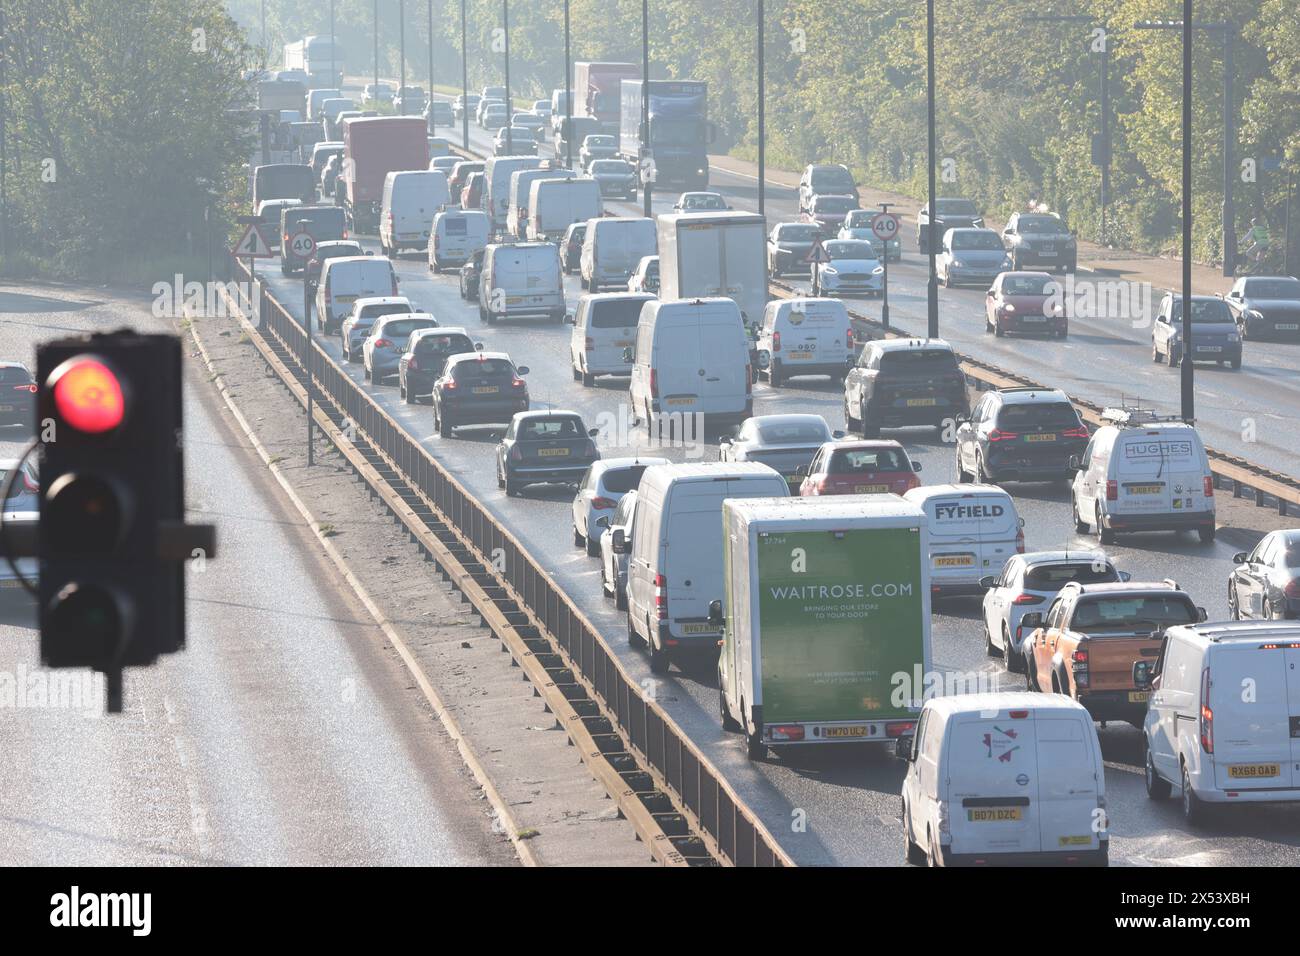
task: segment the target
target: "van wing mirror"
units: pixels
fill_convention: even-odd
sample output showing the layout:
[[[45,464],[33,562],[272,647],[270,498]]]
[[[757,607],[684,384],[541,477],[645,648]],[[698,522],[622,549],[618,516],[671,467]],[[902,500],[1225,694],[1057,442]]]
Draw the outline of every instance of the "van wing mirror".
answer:
[[[1208,620],[1208,612],[1206,608],[1198,606],[1197,609],[1198,622],[1204,622]]]
[[[567,311],[565,318],[565,323],[571,325],[576,325],[576,313],[572,311]]]
[[[516,369],[517,374],[522,377],[528,375],[530,370],[528,366],[518,366]]]
[[[987,575],[980,578],[979,583],[980,587],[986,589],[986,590],[991,589],[996,585],[997,579],[995,575]]]
[[[1233,555],[1232,560],[1234,564],[1243,564],[1247,563],[1248,556],[1246,552],[1239,552]]]
[[[607,515],[603,515],[596,520],[596,525],[603,529],[608,529],[610,525],[610,517]]]
[[[1077,472],[1082,469],[1082,464],[1080,456],[1074,455],[1069,457],[1067,464],[1070,470]]]
[[[625,530],[621,528],[614,528],[611,533],[611,550],[616,554],[624,554],[628,552]]]
[[[724,619],[721,600],[712,600],[708,607],[708,621],[712,624],[722,624]]]
[[[1132,678],[1134,686],[1140,690],[1148,690],[1151,688],[1153,675],[1151,662],[1144,660],[1133,662],[1132,669]]]
[[[904,734],[896,739],[895,746],[895,757],[911,762],[914,739],[914,735],[910,734]]]
[[[804,477],[808,475],[809,471],[809,465],[805,464],[802,464],[796,467],[795,472],[796,476]]]
[[[911,465],[913,472],[921,472],[923,467],[921,461],[911,461]]]

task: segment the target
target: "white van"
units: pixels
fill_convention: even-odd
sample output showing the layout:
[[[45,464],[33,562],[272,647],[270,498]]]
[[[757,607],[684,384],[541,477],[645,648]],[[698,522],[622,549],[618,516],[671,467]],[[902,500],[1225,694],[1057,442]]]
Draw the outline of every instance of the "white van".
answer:
[[[595,293],[608,286],[624,290],[642,257],[657,254],[657,229],[654,219],[629,217],[590,218],[587,226],[580,259],[581,286]]]
[[[544,316],[559,324],[565,321],[566,309],[558,247],[547,243],[487,244],[479,279],[478,294],[480,319],[490,325],[499,319],[527,316]]]
[[[582,296],[572,319],[573,325],[570,348],[572,375],[586,387],[592,387],[597,375],[628,375],[633,365],[625,357],[626,350],[635,346],[637,329],[643,304],[656,298],[652,295],[637,293],[599,293]]]
[[[494,233],[503,231],[506,224],[510,195],[510,181],[514,172],[525,169],[540,169],[543,161],[537,157],[523,156],[493,156],[486,159],[484,169],[483,209],[490,214]]]
[[[603,214],[603,206],[598,183],[593,179],[583,177],[566,180],[541,179],[532,183],[527,203],[528,212],[527,239],[541,241],[558,241],[563,238],[569,226],[575,223],[584,223]]]
[[[478,210],[465,210],[452,206],[434,215],[428,250],[429,269],[434,272],[461,266],[475,254],[487,246],[491,226],[486,214]]]
[[[1161,530],[1196,530],[1202,542],[1214,541],[1216,526],[1213,476],[1201,438],[1193,426],[1174,419],[1157,416],[1149,410],[1135,408],[1106,409],[1102,416],[1106,423],[1093,434],[1083,456],[1070,462],[1077,469],[1072,485],[1073,516],[1076,532],[1085,533],[1093,526],[1102,544],[1112,543],[1119,532]]]
[[[384,184],[379,231],[381,250],[386,255],[396,255],[404,247],[426,248],[430,240],[432,222],[438,210],[450,202],[446,174],[440,171],[422,170],[418,171],[395,171],[387,173]]]
[[[737,304],[729,298],[665,301],[654,299],[643,305],[637,329],[636,344],[629,356],[632,360],[630,399],[634,416],[646,424],[652,435],[664,434],[663,425],[701,414],[706,424],[738,423],[753,415],[753,402],[748,341]]]
[[[1062,695],[1001,692],[935,697],[924,703],[914,737],[900,737],[896,753],[909,761],[902,791],[902,819],[909,863],[934,865],[1107,865],[1109,843],[1103,760],[1094,722],[1082,704]]]
[[[998,486],[977,484],[947,484],[913,488],[903,494],[904,498],[923,507],[930,520],[931,588],[936,596],[977,595],[985,592],[981,579],[1000,571],[1011,555],[1024,552],[1023,522],[1010,495]]]
[[[768,378],[772,387],[779,387],[788,377],[800,375],[826,375],[841,380],[853,366],[855,359],[852,325],[843,301],[833,298],[794,298],[771,301],[766,305],[756,348],[769,353]]]
[[[1300,802],[1300,623],[1258,621],[1169,627],[1156,662],[1134,661],[1134,684],[1151,689],[1143,731],[1147,742],[1146,787],[1152,799],[1167,799],[1174,783],[1181,788],[1183,814],[1189,825],[1204,821],[1210,803]]]
[[[321,107],[326,100],[342,98],[342,90],[334,89],[313,89],[308,92],[307,105],[307,113],[306,120],[311,121],[320,121],[322,117]]]
[[[632,644],[649,646],[651,671],[665,673],[672,657],[691,652],[716,657],[722,625],[709,620],[709,603],[725,592],[722,532],[722,503],[725,498],[788,497],[788,485],[778,473],[764,464],[711,462],[652,466],[643,473],[638,489],[637,517],[630,547],[627,573],[628,639]],[[627,545],[617,530],[611,543],[616,554]]]
[[[373,256],[348,256],[325,260],[323,264],[316,294],[316,313],[317,319],[326,335],[337,334],[343,320],[350,314],[355,300],[365,297],[398,295],[398,280],[390,259]]]
[[[529,200],[533,183],[540,181],[565,181],[575,178],[578,174],[572,170],[561,168],[518,169],[511,174],[508,190],[509,194],[506,223],[506,230],[508,234],[519,239],[526,239],[530,212]]]

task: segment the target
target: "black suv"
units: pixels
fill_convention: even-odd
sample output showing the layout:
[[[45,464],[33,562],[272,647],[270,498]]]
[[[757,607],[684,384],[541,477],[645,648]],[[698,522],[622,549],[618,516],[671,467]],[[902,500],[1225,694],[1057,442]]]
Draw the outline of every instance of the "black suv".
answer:
[[[969,411],[965,379],[951,346],[943,340],[894,339],[869,341],[863,348],[854,367],[850,370],[844,381],[844,415],[849,431],[860,430],[864,438],[877,438],[882,427],[930,426],[942,429],[947,422]]]
[[[1002,233],[1003,245],[1012,259],[1012,271],[1020,271],[1033,266],[1047,267],[1074,274],[1077,264],[1077,246],[1075,238],[1061,218],[1055,214],[1025,213],[1013,213]]]
[[[950,197],[936,199],[937,216],[935,223],[938,227],[937,236],[940,241],[949,228],[983,228],[985,222],[971,199]],[[929,204],[925,203],[917,214],[917,240],[919,252],[923,255],[928,255],[931,229]]]
[[[959,416],[956,437],[956,470],[959,482],[1050,481],[1073,478],[1074,471],[1068,465],[1071,457],[1083,455],[1089,439],[1089,432],[1068,397],[1060,390],[1022,387],[985,392],[968,419]]]

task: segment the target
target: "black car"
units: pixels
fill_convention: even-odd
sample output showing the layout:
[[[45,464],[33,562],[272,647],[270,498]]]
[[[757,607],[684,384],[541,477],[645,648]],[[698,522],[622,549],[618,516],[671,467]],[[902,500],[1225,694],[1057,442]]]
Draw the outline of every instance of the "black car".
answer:
[[[1300,338],[1300,279],[1289,276],[1246,276],[1238,279],[1224,298],[1233,314],[1242,338],[1259,339],[1267,337],[1295,340]]]
[[[432,394],[435,425],[441,437],[452,437],[455,428],[471,425],[502,424],[509,422],[517,412],[526,411],[529,406],[528,390],[524,378],[530,370],[525,366],[516,367],[507,354],[499,352],[478,352],[472,355],[454,355],[449,358],[441,376],[433,383]]]
[[[1274,531],[1265,536],[1250,553],[1242,552],[1234,556],[1235,567],[1229,581],[1228,603],[1232,619],[1300,619],[1300,529]]]
[[[0,427],[29,426],[34,422],[32,408],[37,388],[32,374],[25,365],[15,362],[0,362]]]
[[[514,416],[497,449],[497,486],[504,489],[509,497],[515,495],[526,485],[548,483],[577,484],[600,455],[593,439],[599,430],[586,428],[579,414],[573,411],[540,410],[521,412]]]
[[[1003,246],[1011,256],[1013,272],[1036,266],[1074,273],[1077,266],[1077,244],[1075,238],[1059,216],[1052,214],[1036,214],[1016,213],[1011,216],[1002,233]]]
[[[936,224],[939,241],[950,228],[983,228],[984,220],[973,201],[963,198],[948,197],[936,199]],[[925,203],[917,214],[917,240],[919,252],[924,255],[928,254],[929,238],[931,230],[929,204]]]
[[[459,287],[461,298],[471,302],[478,298],[479,279],[482,267],[485,250],[480,249],[474,252],[470,259],[462,265],[459,271]]]
[[[849,371],[844,383],[844,412],[848,430],[860,431],[864,438],[877,438],[882,427],[930,426],[942,429],[950,422],[969,411],[965,379],[951,346],[943,340],[894,339],[868,341],[859,355],[857,364]]]
[[[586,232],[586,222],[570,224],[560,245],[560,250],[562,267],[565,274],[576,274],[580,269],[581,252]]]
[[[434,384],[442,374],[451,355],[473,353],[482,349],[482,343],[475,343],[463,328],[441,327],[418,330],[409,337],[406,350],[399,360],[398,372],[400,396],[403,402],[425,404],[430,402]]]
[[[959,482],[1051,481],[1071,478],[1074,473],[1069,460],[1084,455],[1090,433],[1066,395],[1060,390],[1016,387],[987,392],[976,405],[969,419],[959,415],[956,436],[956,470]]]

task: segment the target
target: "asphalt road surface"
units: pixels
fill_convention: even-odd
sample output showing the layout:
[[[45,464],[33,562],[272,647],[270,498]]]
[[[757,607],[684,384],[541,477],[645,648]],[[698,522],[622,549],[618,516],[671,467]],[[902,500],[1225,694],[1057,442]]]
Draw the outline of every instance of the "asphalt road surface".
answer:
[[[33,604],[8,593],[0,610],[0,747],[8,767],[0,779],[0,865],[236,864],[434,865],[511,863],[515,858],[508,842],[494,834],[469,777],[360,604],[352,599],[262,465],[216,411],[221,401],[190,363],[185,393],[186,461],[190,520],[217,524],[219,556],[188,575],[188,648],[155,668],[126,675],[125,714],[103,715],[103,682],[88,683],[85,696],[51,693],[51,673],[40,670]],[[0,294],[0,357],[33,362],[35,343],[62,334],[129,325],[156,332],[171,324],[151,317],[147,304],[53,289],[9,288]],[[23,437],[0,433],[0,457],[14,457]]]

